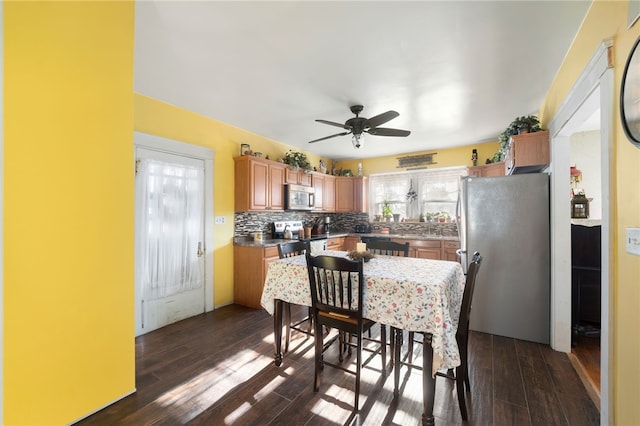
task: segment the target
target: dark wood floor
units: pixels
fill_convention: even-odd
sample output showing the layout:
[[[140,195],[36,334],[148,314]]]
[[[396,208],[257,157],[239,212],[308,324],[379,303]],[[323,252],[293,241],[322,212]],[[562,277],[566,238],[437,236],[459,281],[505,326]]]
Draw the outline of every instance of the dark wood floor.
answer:
[[[571,349],[571,353],[575,355],[583,370],[587,379],[599,398],[600,392],[600,336],[578,336],[576,346]]]
[[[84,425],[339,425],[348,419],[353,401],[354,377],[326,366],[319,393],[313,393],[313,340],[295,332],[292,347],[279,368],[274,366],[272,320],[265,312],[233,305],[162,328],[136,339],[136,380],[137,392],[78,423]],[[470,342],[470,374],[472,390],[467,396],[470,413],[469,425],[599,425],[599,414],[565,354],[553,351],[548,346],[481,333],[472,332]],[[380,358],[375,358],[364,368],[361,387],[360,412],[354,425],[419,425],[421,415],[421,371],[403,369],[402,395],[398,400],[393,400],[393,373],[386,377],[380,374]],[[436,425],[462,424],[453,382],[438,377],[435,407]],[[421,353],[419,344],[415,355]]]

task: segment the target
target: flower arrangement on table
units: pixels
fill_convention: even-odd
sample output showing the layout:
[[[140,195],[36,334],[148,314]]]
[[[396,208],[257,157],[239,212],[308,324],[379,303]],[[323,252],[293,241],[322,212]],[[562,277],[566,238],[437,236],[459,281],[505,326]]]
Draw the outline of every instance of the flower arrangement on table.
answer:
[[[351,260],[358,261],[361,259],[363,259],[365,263],[376,256],[372,253],[367,251],[362,251],[352,250],[347,253],[347,255]]]

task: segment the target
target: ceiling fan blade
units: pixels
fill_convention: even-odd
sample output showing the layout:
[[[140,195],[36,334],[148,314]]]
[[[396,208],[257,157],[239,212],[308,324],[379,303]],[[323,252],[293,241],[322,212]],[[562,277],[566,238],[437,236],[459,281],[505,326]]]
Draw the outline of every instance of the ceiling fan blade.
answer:
[[[373,117],[368,119],[368,123],[371,128],[374,128],[391,120],[399,116],[398,112],[391,110]]]
[[[328,136],[320,138],[315,140],[309,141],[309,143],[313,143],[317,142],[331,138],[339,136],[344,136],[349,134],[352,132],[348,131],[350,132],[344,132]]]
[[[349,127],[344,124],[320,119],[316,119],[317,122],[334,126],[339,127],[346,129],[349,129]]]
[[[407,130],[394,129],[390,128],[372,128],[366,132],[373,135],[382,136],[389,136],[404,137],[409,136],[411,132]]]

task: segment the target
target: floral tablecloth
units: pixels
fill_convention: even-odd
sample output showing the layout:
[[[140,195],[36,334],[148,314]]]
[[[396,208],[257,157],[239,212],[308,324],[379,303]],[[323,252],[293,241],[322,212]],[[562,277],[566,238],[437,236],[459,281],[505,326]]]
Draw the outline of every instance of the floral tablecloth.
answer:
[[[432,334],[433,362],[433,373],[439,370],[453,368],[461,364],[455,336],[457,329],[465,280],[461,265],[456,262],[403,257],[377,256],[364,264],[364,276],[367,283],[365,288],[363,314],[365,318],[390,326],[410,331],[426,332]],[[290,258],[276,260],[270,263],[262,294],[261,304],[268,313],[273,315],[275,299],[295,304],[310,306],[311,300],[305,256],[297,256]],[[346,257],[346,252],[339,251],[323,251],[318,254]]]

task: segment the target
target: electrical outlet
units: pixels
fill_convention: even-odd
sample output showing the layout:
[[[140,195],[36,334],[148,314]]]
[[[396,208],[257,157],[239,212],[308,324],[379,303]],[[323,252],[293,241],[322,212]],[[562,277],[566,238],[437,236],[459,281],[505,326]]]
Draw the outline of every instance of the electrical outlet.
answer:
[[[640,256],[640,228],[626,228],[626,249],[627,253],[628,253]]]
[[[225,224],[225,217],[223,216],[215,216],[215,224],[218,225]]]

